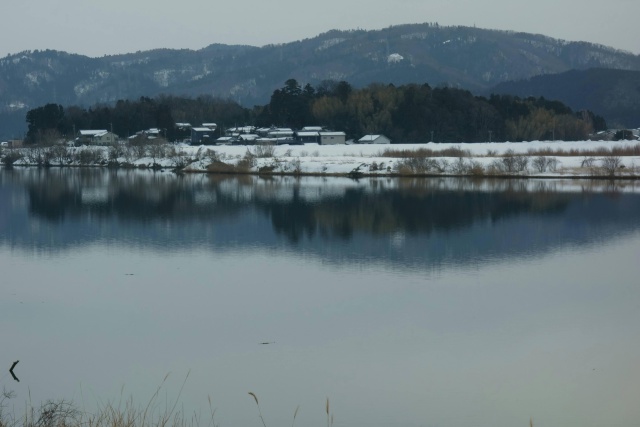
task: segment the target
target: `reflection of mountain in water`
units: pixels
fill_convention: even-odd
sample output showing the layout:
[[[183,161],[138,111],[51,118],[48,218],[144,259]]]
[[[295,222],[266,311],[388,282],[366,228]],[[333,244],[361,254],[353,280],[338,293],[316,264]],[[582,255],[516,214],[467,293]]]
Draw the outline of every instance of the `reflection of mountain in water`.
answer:
[[[559,182],[509,180],[476,182],[458,179],[380,179],[361,182],[337,178],[281,178],[185,176],[138,171],[27,169],[0,172],[0,242],[12,247],[55,251],[93,243],[149,246],[157,250],[200,247],[221,251],[244,247],[272,248],[317,255],[330,262],[390,262],[405,265],[431,267],[450,262],[465,263],[488,258],[503,258],[528,253],[543,253],[565,244],[599,244],[612,237],[637,230],[639,225],[640,197],[635,193],[565,191]]]

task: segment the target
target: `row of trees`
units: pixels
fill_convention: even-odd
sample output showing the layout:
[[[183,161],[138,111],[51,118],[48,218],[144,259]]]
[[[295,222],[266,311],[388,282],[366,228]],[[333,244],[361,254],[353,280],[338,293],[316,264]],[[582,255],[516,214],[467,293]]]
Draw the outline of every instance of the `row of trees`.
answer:
[[[303,87],[294,79],[289,79],[283,87],[274,91],[268,105],[245,108],[232,101],[205,96],[194,98],[167,96],[152,98],[142,97],[136,101],[119,101],[114,105],[98,105],[88,109],[76,106],[65,108],[56,104],[50,104],[28,111],[26,118],[28,125],[27,142],[38,143],[61,137],[71,138],[78,129],[108,129],[122,136],[129,136],[140,130],[159,127],[169,140],[187,137],[186,131],[176,128],[175,122],[189,122],[193,124],[215,121],[219,126],[219,133],[226,127],[251,124],[259,127],[278,126],[297,129],[311,125],[321,125],[332,129],[345,131],[350,138],[357,138],[365,134],[385,134],[396,142],[447,142],[514,141],[554,139],[573,140],[585,139],[594,131],[607,129],[605,120],[589,111],[573,112],[562,103],[541,98],[521,98],[505,95],[493,95],[489,98],[473,96],[469,91],[445,87],[432,88],[428,85],[409,84],[397,87],[393,85],[373,84],[361,89],[355,89],[347,82],[326,81],[315,87],[308,84]]]
[[[373,84],[355,91],[347,82],[326,82],[315,89],[308,84],[303,88],[293,79],[286,82],[284,87],[274,92],[268,105],[254,108],[258,125],[263,126],[272,123],[298,128],[310,123],[322,124],[331,128],[343,130],[351,137],[374,133],[381,133],[398,142],[426,142],[430,141],[447,142],[514,141],[555,139],[576,140],[586,139],[591,132],[607,129],[605,120],[589,111],[574,112],[562,103],[541,98],[521,98],[505,95],[493,95],[489,98],[473,96],[469,91],[446,87],[432,88],[426,84],[422,85],[412,84],[396,87],[392,85]]]
[[[88,109],[76,106],[65,108],[56,104],[49,104],[28,111],[26,117],[28,126],[27,143],[46,143],[62,138],[72,139],[80,129],[103,129],[112,131],[122,137],[130,136],[139,131],[154,128],[161,129],[168,140],[187,137],[190,133],[175,126],[175,122],[187,122],[200,123],[220,120],[224,123],[236,123],[240,124],[251,121],[251,110],[244,108],[232,101],[205,96],[194,99],[182,97],[163,96],[156,98],[141,97],[138,101],[120,100],[114,105],[97,105]]]

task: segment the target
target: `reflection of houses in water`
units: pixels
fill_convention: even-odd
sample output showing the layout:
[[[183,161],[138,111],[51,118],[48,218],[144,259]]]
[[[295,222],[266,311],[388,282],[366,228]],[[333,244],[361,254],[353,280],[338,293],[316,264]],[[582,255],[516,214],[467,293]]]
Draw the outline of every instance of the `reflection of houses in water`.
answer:
[[[449,262],[468,262],[488,254],[507,258],[523,252],[544,251],[561,244],[584,244],[639,229],[635,212],[640,211],[640,196],[637,189],[612,199],[608,194],[585,191],[573,181],[572,187],[563,187],[559,181],[434,179],[377,179],[356,181],[345,178],[328,179],[321,177],[275,177],[235,176],[223,177],[202,175],[178,177],[172,174],[133,170],[129,171],[30,169],[4,175],[12,179],[0,180],[0,204],[2,215],[27,219],[12,223],[11,233],[0,236],[14,245],[71,246],[97,239],[136,241],[140,239],[151,244],[199,244],[214,236],[215,250],[225,251],[226,244],[281,248],[281,238],[301,250],[338,262],[347,262],[354,257],[404,264],[433,265],[448,257]],[[587,199],[590,209],[583,209]],[[564,191],[554,191],[555,185]]]

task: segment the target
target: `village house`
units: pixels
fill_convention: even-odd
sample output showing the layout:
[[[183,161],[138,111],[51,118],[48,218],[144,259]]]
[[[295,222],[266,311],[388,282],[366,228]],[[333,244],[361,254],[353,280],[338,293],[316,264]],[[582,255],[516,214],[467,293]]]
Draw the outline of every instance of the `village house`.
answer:
[[[252,134],[255,132],[256,128],[253,126],[243,126],[241,127],[232,127],[225,130],[225,135],[230,136],[235,136],[235,137],[239,136],[243,134]]]
[[[224,136],[216,139],[215,142],[218,145],[230,145],[234,144],[237,140],[237,137],[231,136]]]
[[[215,136],[215,132],[218,127],[218,125],[214,123],[203,123],[202,126],[194,127],[191,128],[191,145],[199,145],[214,144],[216,141]]]
[[[100,145],[108,145],[117,142],[119,139],[118,135],[115,134],[106,130],[80,130],[75,141],[77,144]]]
[[[345,132],[339,131],[340,132],[331,131],[333,132],[327,131],[322,131],[324,132],[319,132],[320,136],[320,145],[326,145],[345,144],[346,136]]]
[[[301,143],[319,143],[320,141],[320,132],[318,131],[307,131],[303,130],[301,131],[297,131],[295,134],[297,140]]]
[[[386,136],[382,135],[366,135],[361,138],[358,141],[359,144],[390,144],[391,142]]]
[[[213,130],[209,127],[191,127],[191,145],[200,145],[215,144],[215,130]]]

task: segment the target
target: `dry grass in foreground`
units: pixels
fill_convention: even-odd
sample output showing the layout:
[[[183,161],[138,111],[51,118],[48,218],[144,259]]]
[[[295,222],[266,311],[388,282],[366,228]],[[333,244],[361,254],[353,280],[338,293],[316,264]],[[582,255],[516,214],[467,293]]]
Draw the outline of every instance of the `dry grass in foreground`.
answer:
[[[15,393],[5,389],[0,396],[0,427],[219,427],[215,420],[216,409],[213,408],[211,397],[208,397],[209,411],[205,418],[194,413],[191,417],[180,409],[180,397],[189,376],[189,372],[185,378],[175,400],[161,403],[159,399],[160,392],[170,374],[167,374],[145,406],[140,407],[135,405],[132,398],[114,403],[99,405],[95,411],[81,410],[73,402],[65,400],[49,401],[36,408],[30,402],[24,414],[17,415],[8,411],[10,400],[15,398]],[[268,427],[262,413],[257,395],[252,392],[248,392],[257,405],[259,418],[263,427]],[[334,417],[330,410],[328,397],[325,406],[327,427],[333,427]],[[294,427],[300,408],[299,404],[294,410],[291,427]]]
[[[35,408],[29,401],[24,414],[17,415],[8,411],[10,399],[15,398],[15,394],[5,389],[0,397],[0,427],[205,427],[216,427],[214,420],[215,411],[212,407],[209,397],[210,420],[203,420],[198,416],[189,417],[178,409],[181,395],[190,373],[187,373],[175,401],[164,403],[164,409],[160,409],[159,394],[169,375],[167,374],[150,399],[144,407],[139,407],[135,405],[132,398],[122,402],[99,405],[95,411],[81,410],[73,402],[62,399],[54,401],[50,400]]]
[[[0,397],[0,427],[220,427],[215,421],[215,411],[210,397],[208,398],[209,410],[206,420],[195,414],[191,417],[177,409],[179,405],[179,399],[186,381],[182,385],[179,395],[173,403],[167,402],[163,411],[158,411],[158,397],[162,386],[167,379],[167,375],[145,407],[135,407],[132,398],[123,403],[100,406],[95,413],[80,410],[71,402],[63,400],[57,401],[49,401],[37,408],[29,408],[24,415],[17,418],[7,413],[7,401],[15,397],[11,392],[4,391]],[[328,397],[324,406],[327,427],[334,427],[334,415],[331,411]],[[252,392],[248,392],[256,403],[259,418],[263,427],[268,427],[262,413],[257,395]],[[301,407],[297,406],[294,411],[291,426],[295,426],[296,419]],[[533,427],[533,418],[529,419],[529,427]]]

